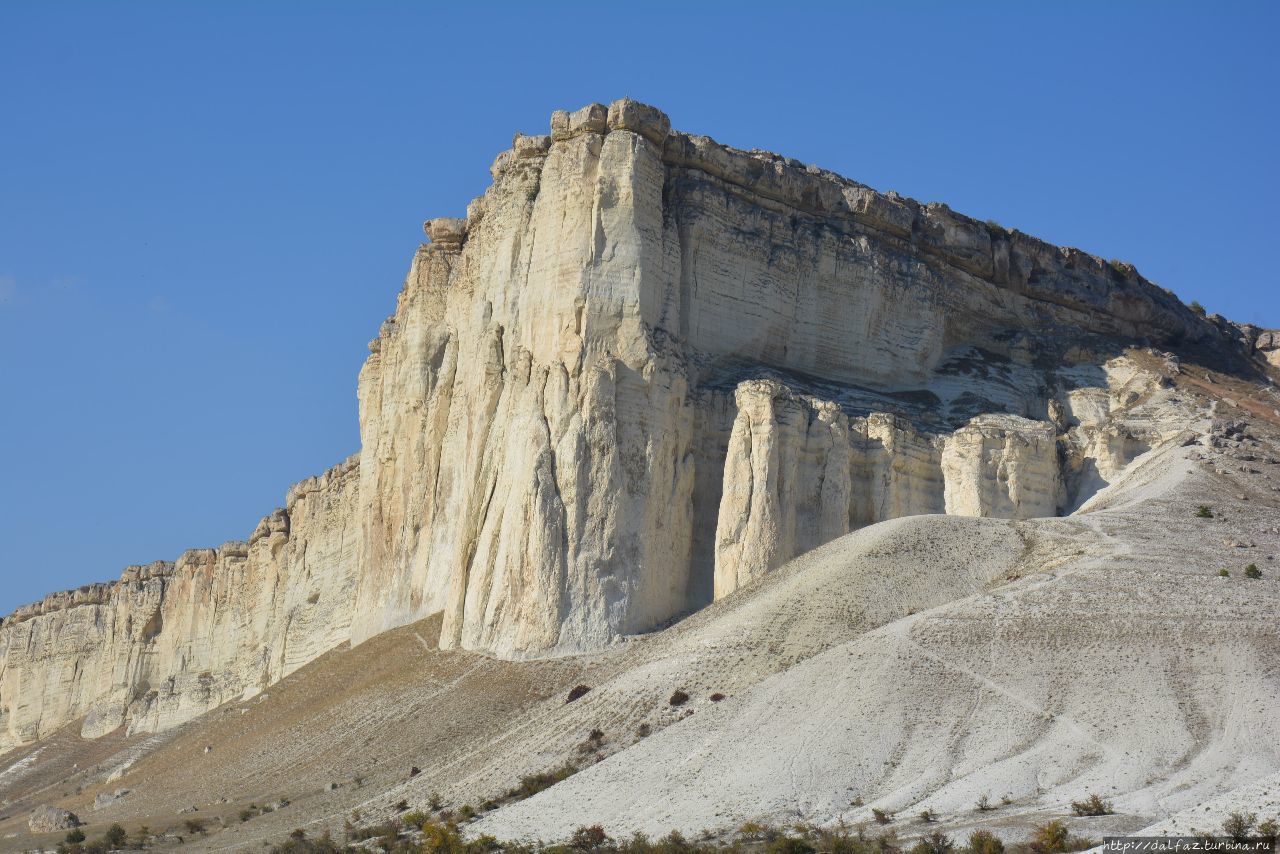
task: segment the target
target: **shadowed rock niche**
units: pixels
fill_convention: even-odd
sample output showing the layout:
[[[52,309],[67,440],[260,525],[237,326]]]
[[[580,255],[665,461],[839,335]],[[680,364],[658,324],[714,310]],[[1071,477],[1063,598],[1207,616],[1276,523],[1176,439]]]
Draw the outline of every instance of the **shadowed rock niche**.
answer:
[[[862,185],[774,153],[734,150],[705,137],[676,133],[658,109],[625,100],[553,115],[548,136],[521,136],[492,163],[493,184],[458,218],[434,218],[359,377],[360,453],[289,490],[285,506],[265,517],[247,541],[189,551],[174,563],[132,568],[116,582],[49,597],[0,621],[0,748],[36,739],[82,717],[84,735],[163,729],[272,684],[328,650],[431,615],[442,614],[441,644],[515,658],[597,649],[627,635],[651,631],[740,588],[803,552],[859,527],[908,514],[945,513],[1019,518],[1072,512],[1119,477],[1147,450],[1175,439],[1190,415],[1174,416],[1158,378],[1177,362],[1152,348],[1260,364],[1280,351],[1274,335],[1198,315],[1132,269]]]

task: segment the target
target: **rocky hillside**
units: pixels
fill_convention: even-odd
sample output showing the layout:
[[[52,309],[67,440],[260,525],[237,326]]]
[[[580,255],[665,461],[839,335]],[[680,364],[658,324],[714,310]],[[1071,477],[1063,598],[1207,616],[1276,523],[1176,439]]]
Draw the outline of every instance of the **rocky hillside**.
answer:
[[[222,851],[257,850],[301,827],[312,837],[380,824],[414,809],[457,817],[478,813],[462,830],[513,839],[561,839],[579,825],[601,823],[610,834],[685,832],[731,838],[744,823],[845,825],[910,841],[937,830],[959,838],[977,826],[1023,841],[1035,825],[1057,818],[1085,838],[1142,830],[1210,831],[1238,809],[1274,818],[1280,805],[1280,636],[1273,617],[1280,606],[1280,398],[1274,389],[1136,350],[1116,361],[1133,373],[1112,414],[1119,427],[1170,434],[1068,517],[1013,520],[927,514],[875,523],[814,549],[671,626],[591,653],[518,661],[438,646],[441,614],[323,654],[264,691],[153,735],[119,730],[85,741],[74,725],[0,756],[0,852],[53,844],[66,832],[31,830],[51,807],[77,813],[94,839],[116,821],[133,833],[149,826],[156,845]],[[1069,805],[1094,793],[1113,803],[1114,815],[1077,818]],[[577,771],[533,797],[520,797],[522,780]],[[887,827],[875,823],[873,809],[894,815]],[[192,836],[185,821],[203,822],[207,832]]]
[[[176,562],[127,568],[119,581],[48,597],[0,622],[0,751],[42,739],[73,723],[85,737],[163,731],[233,700],[246,700],[328,651],[439,614],[438,646],[519,660],[597,651],[705,608],[825,543],[878,522],[922,513],[1024,519],[1068,514],[1093,500],[1142,457],[1187,440],[1204,412],[1168,403],[1184,359],[1254,382],[1280,357],[1277,335],[1195,313],[1134,269],[862,185],[794,160],[673,131],[659,110],[626,100],[552,115],[550,135],[521,136],[492,164],[493,184],[459,219],[430,219],[393,313],[372,343],[358,387],[362,444],[358,455],[289,491],[284,507],[263,519],[247,541],[185,552]]]

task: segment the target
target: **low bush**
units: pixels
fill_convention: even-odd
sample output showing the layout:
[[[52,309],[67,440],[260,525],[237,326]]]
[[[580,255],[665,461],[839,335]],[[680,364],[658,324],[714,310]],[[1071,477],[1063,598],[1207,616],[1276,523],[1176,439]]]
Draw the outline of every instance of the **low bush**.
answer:
[[[1036,828],[1032,840],[1028,846],[1032,854],[1060,854],[1084,850],[1096,846],[1096,841],[1070,835],[1064,823],[1059,820],[1052,820]]]
[[[1262,573],[1256,564],[1251,563],[1246,567],[1245,572],[1246,577],[1253,579],[1257,579],[1261,578]]]
[[[968,837],[968,847],[970,854],[1003,854],[1004,846],[1001,840],[989,831],[983,830],[977,830]]]
[[[711,694],[709,698],[712,703],[717,703],[725,699],[725,694],[718,692]]]
[[[1214,515],[1211,509],[1208,505],[1199,505],[1195,515],[1199,518],[1214,518]]]
[[[878,808],[872,808],[873,817],[877,824],[886,825],[892,822],[894,818],[893,814]]]
[[[1035,854],[1056,854],[1066,851],[1069,838],[1069,833],[1064,823],[1059,820],[1052,820],[1036,828],[1030,845]]]
[[[579,684],[570,690],[566,699],[566,703],[570,703],[579,699],[591,690],[589,686]]]
[[[573,775],[578,769],[573,763],[567,763],[558,768],[523,777],[518,786],[507,793],[507,797],[516,800],[522,800],[532,796]]]
[[[583,742],[579,744],[577,749],[579,754],[584,755],[597,752],[602,748],[604,742],[605,736],[602,730],[596,728],[591,730],[587,737]]]
[[[994,811],[995,807],[990,802],[989,796],[986,794],[982,794],[977,801],[975,807],[978,812]]]
[[[569,841],[569,846],[573,849],[579,851],[595,851],[606,847],[611,841],[601,825],[592,826],[581,826],[574,831]]]
[[[954,846],[950,838],[938,830],[921,839],[912,849],[913,854],[950,854]]]
[[[675,707],[681,706],[688,702],[689,696],[685,691],[678,689],[670,696],[669,701],[670,706]]]
[[[813,854],[817,850],[805,838],[781,834],[770,840],[766,845],[764,850],[769,854]]]
[[[1222,828],[1225,834],[1238,842],[1248,840],[1256,822],[1256,814],[1250,813],[1232,812],[1223,823]]]
[[[343,846],[337,846],[327,833],[323,836],[314,840],[296,836],[292,834],[287,842],[270,848],[271,854],[339,854],[347,849]]]
[[[372,839],[397,839],[402,829],[400,822],[392,820],[376,825],[352,828],[349,832],[348,837],[349,841],[356,843]]]
[[[1092,817],[1110,815],[1114,813],[1111,802],[1103,800],[1098,794],[1094,793],[1082,801],[1073,801],[1071,806],[1075,815],[1083,817]]]
[[[122,847],[128,839],[128,833],[122,825],[115,823],[110,826],[105,833],[103,838],[106,843],[114,848]]]

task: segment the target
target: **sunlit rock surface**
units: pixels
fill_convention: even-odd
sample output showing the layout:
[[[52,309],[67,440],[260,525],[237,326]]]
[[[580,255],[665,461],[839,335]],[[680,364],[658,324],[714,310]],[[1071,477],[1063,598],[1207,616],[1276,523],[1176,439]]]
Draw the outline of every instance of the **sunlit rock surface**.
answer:
[[[1153,377],[1125,353],[1195,348],[1233,360],[1277,361],[1277,334],[1200,316],[1132,269],[890,193],[883,194],[815,166],[674,131],[660,110],[626,100],[553,115],[550,136],[520,136],[492,164],[493,185],[459,217],[430,219],[394,309],[373,341],[358,386],[362,446],[357,456],[289,491],[285,507],[266,517],[247,540],[124,571],[120,581],[53,595],[6,618],[0,628],[0,749],[39,738],[74,720],[88,738],[118,729],[157,730],[258,691],[335,646],[442,612],[441,644],[516,658],[593,649],[685,616],[841,534],[890,518],[929,513],[1025,518],[1072,512],[1148,450],[1175,439],[1186,422]]]

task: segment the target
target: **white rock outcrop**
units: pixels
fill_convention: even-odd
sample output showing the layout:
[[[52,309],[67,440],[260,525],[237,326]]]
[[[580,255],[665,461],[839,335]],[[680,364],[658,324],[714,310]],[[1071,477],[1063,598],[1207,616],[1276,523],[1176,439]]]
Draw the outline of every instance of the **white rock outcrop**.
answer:
[[[262,689],[328,649],[442,612],[441,644],[515,658],[592,649],[675,620],[846,531],[890,518],[927,512],[1025,517],[1067,510],[1169,431],[1121,423],[1129,403],[1105,368],[1130,345],[1230,347],[1240,331],[1199,316],[1132,270],[853,182],[811,165],[674,131],[660,110],[627,100],[552,115],[550,135],[519,136],[492,164],[493,185],[458,218],[429,219],[395,308],[373,341],[359,380],[360,454],[289,491],[286,507],[265,518],[247,541],[187,552],[175,562],[127,569],[118,582],[51,596],[0,623],[0,748],[37,739],[77,719],[84,735],[164,728]]]
[[[1056,515],[1063,498],[1057,446],[1057,431],[1053,424],[1007,415],[976,416],[969,424],[945,438],[941,459],[944,476],[946,513],[954,515],[1021,519]]]

